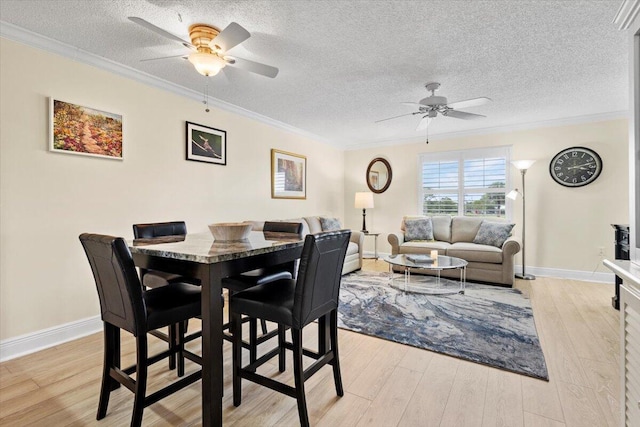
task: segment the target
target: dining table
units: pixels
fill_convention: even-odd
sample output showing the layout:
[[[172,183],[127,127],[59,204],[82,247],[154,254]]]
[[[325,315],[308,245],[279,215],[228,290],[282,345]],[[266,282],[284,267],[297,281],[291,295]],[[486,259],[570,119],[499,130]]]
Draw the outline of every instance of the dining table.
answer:
[[[127,241],[131,253],[136,266],[143,269],[158,270],[198,279],[201,284],[202,350],[202,426],[221,426],[223,422],[222,398],[223,394],[223,302],[221,298],[223,278],[264,267],[283,264],[294,265],[295,261],[300,258],[304,242],[301,236],[296,236],[252,231],[247,239],[239,241],[216,241],[210,233],[198,233],[149,239],[136,239]]]

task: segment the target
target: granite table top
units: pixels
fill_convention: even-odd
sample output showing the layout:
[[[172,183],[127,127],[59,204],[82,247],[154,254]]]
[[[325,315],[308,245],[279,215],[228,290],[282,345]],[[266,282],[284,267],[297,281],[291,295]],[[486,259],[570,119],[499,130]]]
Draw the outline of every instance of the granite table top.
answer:
[[[280,233],[270,233],[266,235],[262,232],[252,231],[248,239],[240,241],[216,241],[211,234],[207,232],[190,234],[183,236],[173,236],[148,239],[136,239],[126,240],[132,254],[140,254],[207,264],[221,262],[294,248],[301,247],[304,242],[301,237],[290,237],[291,235],[284,236]]]

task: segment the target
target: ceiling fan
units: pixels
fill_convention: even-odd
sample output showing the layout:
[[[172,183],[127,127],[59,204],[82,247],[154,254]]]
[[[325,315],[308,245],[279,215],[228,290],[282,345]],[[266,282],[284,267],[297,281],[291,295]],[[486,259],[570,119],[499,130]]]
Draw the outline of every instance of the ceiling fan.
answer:
[[[128,17],[129,20],[171,40],[175,41],[194,51],[187,55],[181,55],[143,60],[144,61],[182,57],[192,63],[197,71],[204,76],[214,76],[227,65],[233,66],[274,79],[279,72],[278,68],[253,61],[227,55],[227,52],[250,37],[250,33],[239,24],[232,22],[222,31],[212,26],[205,24],[194,24],[189,27],[190,42],[186,41],[175,35],[139,17]]]
[[[421,115],[423,116],[416,129],[417,131],[427,129],[432,119],[439,114],[444,116],[467,120],[482,118],[487,116],[457,110],[457,108],[465,108],[482,105],[492,100],[486,97],[481,97],[447,104],[447,98],[442,96],[436,96],[435,91],[439,89],[441,83],[431,82],[425,85],[426,89],[431,92],[431,95],[422,99],[417,103],[411,102],[403,102],[403,104],[417,107],[418,111],[388,118],[376,121],[376,123],[410,115]]]

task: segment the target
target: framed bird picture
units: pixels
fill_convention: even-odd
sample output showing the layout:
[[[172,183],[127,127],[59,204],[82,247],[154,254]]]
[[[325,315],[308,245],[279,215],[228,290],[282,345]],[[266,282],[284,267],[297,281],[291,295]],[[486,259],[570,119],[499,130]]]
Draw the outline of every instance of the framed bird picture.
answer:
[[[216,164],[221,165],[226,165],[226,131],[213,128],[197,124],[190,122],[186,122],[186,159],[189,160]]]

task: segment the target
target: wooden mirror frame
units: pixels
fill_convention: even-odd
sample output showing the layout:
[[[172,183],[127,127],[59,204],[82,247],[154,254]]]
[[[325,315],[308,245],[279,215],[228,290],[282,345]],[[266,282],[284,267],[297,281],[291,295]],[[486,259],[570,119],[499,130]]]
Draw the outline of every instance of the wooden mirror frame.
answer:
[[[373,159],[369,164],[366,173],[366,182],[369,189],[374,193],[378,194],[382,193],[388,189],[391,183],[392,179],[392,170],[389,162],[383,158],[379,157]],[[369,179],[370,173],[372,168],[376,162],[380,162],[384,164],[388,171],[388,175],[387,180],[384,186],[380,189],[375,189]]]

